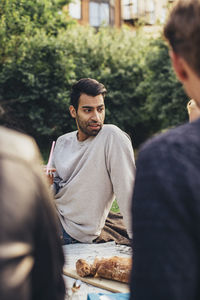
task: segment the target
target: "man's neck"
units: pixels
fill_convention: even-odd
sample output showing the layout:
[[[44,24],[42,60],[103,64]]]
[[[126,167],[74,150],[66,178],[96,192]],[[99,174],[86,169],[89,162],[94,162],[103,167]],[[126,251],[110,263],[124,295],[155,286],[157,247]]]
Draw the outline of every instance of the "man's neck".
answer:
[[[85,135],[86,136],[82,136],[79,132],[78,130],[77,135],[77,140],[80,142],[82,142],[88,139],[90,137]]]

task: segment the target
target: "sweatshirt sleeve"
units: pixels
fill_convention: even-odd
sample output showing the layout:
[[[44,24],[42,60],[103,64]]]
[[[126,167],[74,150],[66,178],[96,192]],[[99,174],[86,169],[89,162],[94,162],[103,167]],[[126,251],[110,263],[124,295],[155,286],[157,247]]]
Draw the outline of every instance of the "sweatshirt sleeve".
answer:
[[[107,150],[107,165],[113,187],[113,190],[123,218],[129,237],[132,238],[131,221],[131,204],[134,184],[135,174],[135,166],[134,153],[131,141],[127,134],[116,127],[116,130],[114,130],[110,133]]]

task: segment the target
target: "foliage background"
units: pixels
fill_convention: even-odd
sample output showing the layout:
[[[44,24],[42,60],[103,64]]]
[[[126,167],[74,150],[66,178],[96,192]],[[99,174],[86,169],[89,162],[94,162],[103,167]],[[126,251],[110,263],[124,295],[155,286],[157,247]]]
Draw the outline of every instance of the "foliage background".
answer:
[[[70,89],[72,84],[82,77],[89,77],[97,79],[105,85],[108,91],[106,99],[106,123],[114,123],[130,134],[135,149],[147,139],[158,132],[180,124],[187,120],[186,106],[187,98],[180,84],[176,79],[169,59],[167,46],[162,38],[161,34],[155,38],[147,36],[140,28],[136,33],[125,27],[121,30],[102,28],[97,32],[92,28],[80,26],[74,23],[61,8],[68,1],[38,0],[34,1],[24,0],[0,0],[0,107],[1,111],[0,124],[26,132],[34,137],[43,153],[49,150],[51,141],[64,133],[75,129],[75,125],[68,112]]]

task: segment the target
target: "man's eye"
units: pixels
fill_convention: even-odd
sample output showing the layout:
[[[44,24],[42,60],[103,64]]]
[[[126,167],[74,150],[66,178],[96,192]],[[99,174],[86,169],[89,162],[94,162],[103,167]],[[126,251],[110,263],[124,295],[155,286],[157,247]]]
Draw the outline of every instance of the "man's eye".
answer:
[[[84,109],[84,112],[89,113],[87,112],[91,112],[91,109]]]
[[[98,112],[102,112],[104,109],[105,108],[100,108],[99,107]]]

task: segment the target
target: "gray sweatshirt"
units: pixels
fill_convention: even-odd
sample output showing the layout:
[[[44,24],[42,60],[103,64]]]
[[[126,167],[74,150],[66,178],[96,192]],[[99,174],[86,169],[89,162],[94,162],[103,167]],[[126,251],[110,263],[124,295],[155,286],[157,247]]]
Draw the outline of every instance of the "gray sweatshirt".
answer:
[[[130,139],[127,134],[117,127],[113,125],[104,125],[97,136],[93,136],[81,142],[77,140],[77,131],[71,132],[63,135],[58,138],[54,152],[53,159],[53,166],[57,170],[54,182],[57,192],[55,195],[56,203],[62,225],[68,234],[81,242],[90,243],[99,236],[104,225],[114,199],[116,198],[126,226],[129,236],[132,237],[131,230],[131,204],[135,175],[135,165],[133,149]]]

